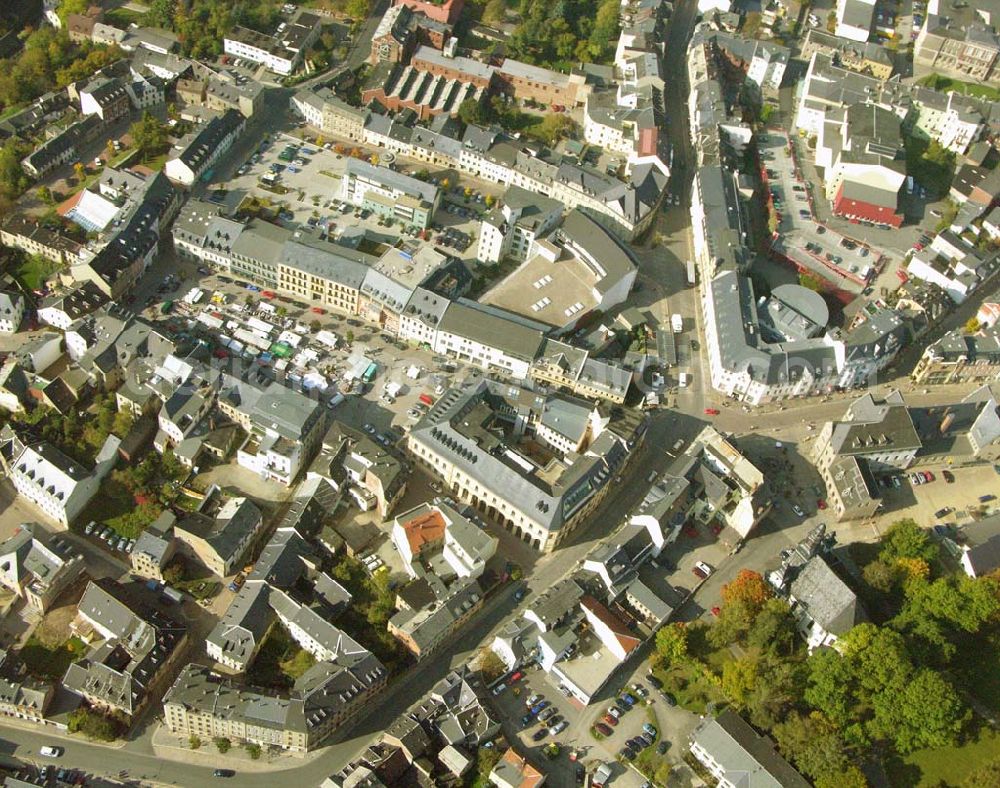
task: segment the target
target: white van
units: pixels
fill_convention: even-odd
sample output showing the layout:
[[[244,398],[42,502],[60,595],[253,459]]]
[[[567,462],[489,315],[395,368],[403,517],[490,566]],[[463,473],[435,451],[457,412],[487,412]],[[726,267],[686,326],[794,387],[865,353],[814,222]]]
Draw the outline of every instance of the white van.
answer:
[[[688,386],[689,377],[687,373],[679,373],[678,380],[678,385],[683,388]]]

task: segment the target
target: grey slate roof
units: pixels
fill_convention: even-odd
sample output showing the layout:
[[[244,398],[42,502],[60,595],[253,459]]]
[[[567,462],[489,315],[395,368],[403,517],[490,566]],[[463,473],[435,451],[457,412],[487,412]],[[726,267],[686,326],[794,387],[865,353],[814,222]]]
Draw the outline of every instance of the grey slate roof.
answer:
[[[778,754],[770,740],[757,734],[750,725],[731,709],[727,709],[715,719],[706,718],[692,736],[692,741],[704,749],[723,769],[724,778],[747,788],[808,788],[809,784],[793,767]]]
[[[839,637],[843,635],[859,622],[861,615],[861,607],[854,592],[832,571],[822,556],[814,556],[800,568],[790,586],[790,594],[802,606],[806,608],[810,617],[827,632]]]

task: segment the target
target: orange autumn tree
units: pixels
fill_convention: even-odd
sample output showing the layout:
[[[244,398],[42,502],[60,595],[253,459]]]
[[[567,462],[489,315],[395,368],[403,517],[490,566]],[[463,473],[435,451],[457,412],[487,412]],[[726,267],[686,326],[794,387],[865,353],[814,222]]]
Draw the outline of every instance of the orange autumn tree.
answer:
[[[746,605],[755,613],[761,609],[766,601],[773,596],[773,592],[760,573],[743,568],[731,582],[722,587],[722,597],[724,604],[742,603]]]
[[[731,643],[744,640],[764,606],[773,597],[773,593],[760,573],[745,569],[739,572],[733,581],[723,586],[721,595],[723,603],[717,620],[708,633],[708,641],[717,648]]]

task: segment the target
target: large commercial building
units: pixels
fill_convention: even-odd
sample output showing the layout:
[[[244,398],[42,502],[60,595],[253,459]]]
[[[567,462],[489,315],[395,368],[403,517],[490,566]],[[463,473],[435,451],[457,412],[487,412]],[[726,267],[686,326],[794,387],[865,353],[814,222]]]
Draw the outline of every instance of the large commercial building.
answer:
[[[596,222],[578,209],[568,213],[562,224],[543,240],[534,239],[528,250],[525,262],[480,300],[561,330],[568,330],[596,312],[606,313],[626,300],[637,274],[637,267],[629,250]]]
[[[484,381],[448,390],[408,434],[407,448],[421,464],[443,479],[446,487],[460,500],[472,504],[542,552],[551,552],[600,503],[644,438],[646,423],[633,415],[605,416],[580,403],[539,395],[517,387]],[[534,435],[541,451],[529,454],[518,447],[521,436]],[[575,440],[577,449],[567,452],[564,441]]]
[[[906,168],[900,121],[892,112],[879,106],[858,103],[841,110],[829,110],[820,131],[816,147],[816,165],[823,169],[826,194],[835,213],[850,219],[864,220],[895,227],[902,225],[903,213],[900,202],[906,178]]]
[[[236,110],[230,108],[220,117],[213,119],[203,128],[179,143],[179,150],[165,163],[164,172],[170,180],[185,186],[190,187],[209,170],[216,160],[229,149],[246,126],[246,117]]]
[[[383,217],[401,222],[406,227],[425,229],[430,225],[440,199],[440,193],[437,186],[396,172],[392,170],[352,158],[348,160],[342,177],[340,198],[349,204],[368,209]]]
[[[224,38],[224,50],[226,54],[260,63],[275,73],[287,76],[299,67],[305,53],[319,36],[323,19],[318,15],[300,8],[290,20],[280,23],[272,36],[248,28],[236,26]]]

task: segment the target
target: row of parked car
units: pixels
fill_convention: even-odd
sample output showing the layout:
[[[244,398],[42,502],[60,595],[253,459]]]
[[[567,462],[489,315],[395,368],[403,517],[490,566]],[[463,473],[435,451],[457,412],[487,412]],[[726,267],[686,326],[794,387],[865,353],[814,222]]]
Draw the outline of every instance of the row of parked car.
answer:
[[[108,526],[100,527],[96,522],[92,521],[85,526],[85,534],[89,536],[93,536],[100,541],[104,542],[109,549],[125,553],[129,553],[135,548],[136,540],[118,536],[117,532]]]
[[[558,709],[541,695],[536,693],[526,699],[525,704],[527,710],[520,720],[523,727],[528,727],[536,720],[543,725],[532,735],[533,741],[540,741],[550,735],[555,736],[567,728],[569,723],[563,716],[558,713]]]

